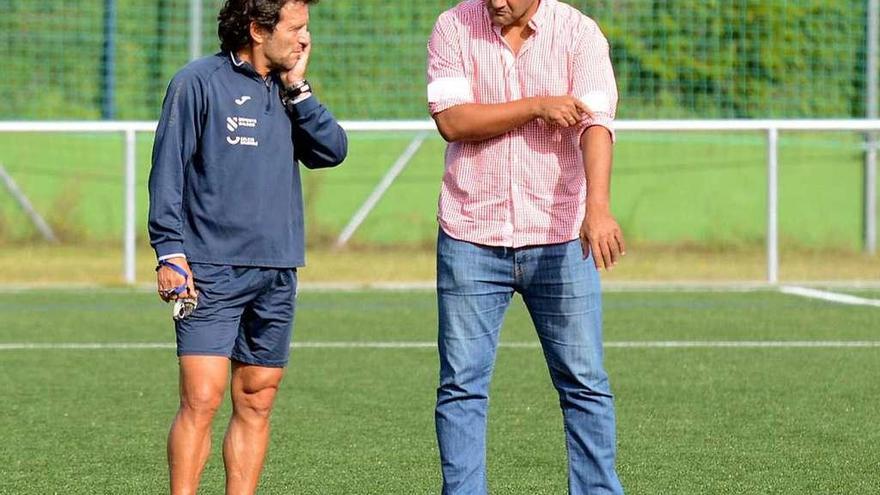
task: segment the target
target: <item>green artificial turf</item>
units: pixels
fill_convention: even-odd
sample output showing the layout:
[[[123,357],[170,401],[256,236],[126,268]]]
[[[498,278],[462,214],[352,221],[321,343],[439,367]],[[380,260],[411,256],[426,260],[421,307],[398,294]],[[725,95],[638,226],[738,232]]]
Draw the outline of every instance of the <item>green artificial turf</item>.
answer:
[[[737,293],[611,293],[604,295],[606,359],[618,411],[619,473],[626,489],[632,494],[873,493],[880,489],[876,473],[880,447],[876,398],[880,393],[880,346],[863,348],[647,347],[646,342],[878,341],[878,308],[842,305],[768,292]],[[69,349],[56,346],[65,343],[173,343],[168,308],[150,293],[104,290],[7,292],[0,295],[0,391],[0,429],[5,436],[0,448],[0,494],[166,493],[164,441],[176,404],[177,367],[173,349]],[[261,494],[437,494],[440,478],[432,421],[438,359],[434,348],[359,348],[296,347],[274,411],[272,442],[261,486]],[[491,492],[498,494],[565,494],[565,454],[560,412],[539,347],[501,347],[493,381],[489,431],[489,475]],[[303,292],[299,298],[294,343],[432,343],[436,335],[436,306],[432,292]],[[214,449],[203,477],[203,493],[222,493],[223,475],[219,446],[229,409],[227,404],[216,421]],[[537,343],[528,317],[517,297],[502,329],[502,343]],[[12,343],[48,344],[54,348],[6,349]]]

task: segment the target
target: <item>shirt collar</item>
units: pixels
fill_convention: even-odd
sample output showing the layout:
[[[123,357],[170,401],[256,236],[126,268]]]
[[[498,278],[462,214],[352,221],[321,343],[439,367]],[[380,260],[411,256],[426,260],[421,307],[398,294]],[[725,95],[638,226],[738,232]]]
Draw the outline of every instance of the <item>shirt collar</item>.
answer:
[[[548,4],[554,0],[539,0],[539,5],[529,22],[529,25],[536,33],[546,24],[549,13],[550,7]]]

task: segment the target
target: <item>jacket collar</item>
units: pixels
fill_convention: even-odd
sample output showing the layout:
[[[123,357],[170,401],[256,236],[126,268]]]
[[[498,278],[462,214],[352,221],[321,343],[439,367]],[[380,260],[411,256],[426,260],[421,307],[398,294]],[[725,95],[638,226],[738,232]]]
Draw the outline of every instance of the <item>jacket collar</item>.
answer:
[[[243,60],[236,56],[234,52],[230,51],[227,54],[231,62],[233,69],[238,72],[261,81],[272,80],[273,78],[271,72],[267,79],[264,79],[249,62]]]

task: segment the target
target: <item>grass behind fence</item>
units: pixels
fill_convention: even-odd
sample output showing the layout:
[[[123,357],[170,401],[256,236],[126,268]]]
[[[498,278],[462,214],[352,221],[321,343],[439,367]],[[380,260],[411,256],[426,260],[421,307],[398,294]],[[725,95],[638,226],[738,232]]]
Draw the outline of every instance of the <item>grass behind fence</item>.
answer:
[[[632,133],[622,133],[617,149],[613,185],[613,208],[629,240],[634,243],[720,247],[756,247],[764,243],[766,219],[766,142],[761,133],[735,134]],[[123,148],[121,135],[45,134],[0,134],[0,160],[39,210],[67,243],[80,245],[119,239],[123,222]],[[856,250],[860,246],[862,223],[862,151],[858,135],[844,133],[783,133],[780,146],[780,229],[783,245],[795,248]],[[338,170],[303,171],[308,233],[312,244],[333,241],[412,137],[412,133],[352,133],[349,159]],[[436,205],[442,171],[444,143],[437,136],[428,140],[353,238],[353,243],[364,246],[429,246],[436,234]],[[0,244],[33,240],[37,233],[4,191],[0,196]],[[137,234],[146,237],[147,180],[152,135],[142,134],[138,137]]]

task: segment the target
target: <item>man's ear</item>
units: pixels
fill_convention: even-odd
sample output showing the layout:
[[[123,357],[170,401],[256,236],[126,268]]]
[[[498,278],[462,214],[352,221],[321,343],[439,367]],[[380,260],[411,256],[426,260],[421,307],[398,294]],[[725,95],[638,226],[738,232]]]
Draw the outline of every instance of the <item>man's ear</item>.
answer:
[[[255,44],[259,44],[263,43],[268,35],[267,31],[261,26],[256,22],[252,21],[249,25],[250,36]]]

